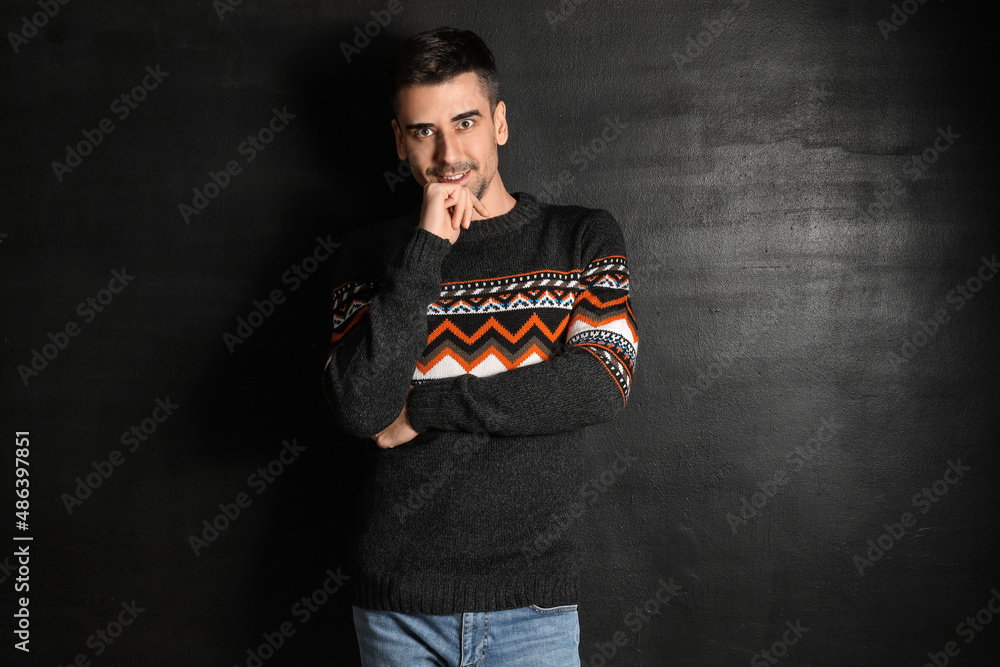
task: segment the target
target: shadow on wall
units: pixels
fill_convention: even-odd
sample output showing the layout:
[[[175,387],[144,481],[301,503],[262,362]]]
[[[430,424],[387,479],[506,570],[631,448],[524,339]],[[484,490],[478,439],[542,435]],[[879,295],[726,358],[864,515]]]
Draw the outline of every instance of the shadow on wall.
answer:
[[[281,482],[265,490],[274,519],[263,539],[273,547],[256,557],[258,575],[245,585],[255,591],[254,621],[246,630],[254,651],[268,632],[276,640],[281,623],[290,622],[295,638],[285,637],[270,664],[302,664],[320,656],[336,656],[336,664],[359,664],[350,603],[351,582],[336,574],[348,574],[347,538],[355,513],[355,501],[366,448],[376,446],[341,433],[334,424],[322,392],[321,375],[331,331],[330,297],[333,263],[320,261],[317,268],[277,307],[268,322],[230,352],[223,350],[202,382],[200,396],[191,403],[200,406],[199,428],[218,445],[208,456],[225,461],[253,459],[255,466],[277,458],[285,439],[305,448],[293,463],[279,467]],[[303,248],[313,242],[326,250],[354,228],[407,213],[419,205],[422,191],[396,156],[385,89],[387,58],[404,39],[383,31],[359,51],[355,25],[342,24],[325,29],[304,44],[284,66],[286,88],[294,91],[288,106],[298,114],[297,129],[305,135],[309,149],[299,157],[299,172],[317,175],[285,206],[285,240],[272,256],[301,256]],[[273,267],[261,267],[260,284],[275,280]],[[270,290],[259,292],[261,302]]]

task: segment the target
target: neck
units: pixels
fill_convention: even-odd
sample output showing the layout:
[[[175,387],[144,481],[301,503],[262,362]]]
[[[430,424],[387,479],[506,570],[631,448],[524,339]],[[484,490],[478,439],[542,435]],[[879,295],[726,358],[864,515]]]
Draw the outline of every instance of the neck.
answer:
[[[484,219],[474,220],[470,225],[469,229],[463,229],[453,247],[455,249],[464,247],[468,244],[492,240],[519,233],[524,227],[538,220],[543,214],[542,206],[530,193],[519,192],[512,198],[516,204],[506,212]],[[494,213],[491,207],[489,212]]]
[[[506,189],[498,172],[491,182],[486,192],[481,200],[489,212],[491,217],[506,214],[513,208],[517,201]],[[478,220],[487,219],[473,211],[473,215],[472,220]]]

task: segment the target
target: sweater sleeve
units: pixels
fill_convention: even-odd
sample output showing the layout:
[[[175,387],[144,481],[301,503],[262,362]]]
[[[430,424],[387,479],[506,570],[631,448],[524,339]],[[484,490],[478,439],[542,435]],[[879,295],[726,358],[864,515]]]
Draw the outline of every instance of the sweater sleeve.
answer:
[[[390,425],[399,415],[405,402],[418,358],[427,343],[427,306],[439,297],[441,285],[441,265],[451,246],[450,241],[416,226],[400,251],[385,267],[371,266],[357,236],[349,235],[337,250],[332,298],[333,330],[330,355],[323,371],[324,392],[338,426],[358,438],[368,438]],[[382,267],[382,281],[370,279]]]
[[[482,430],[503,436],[548,434],[608,421],[624,409],[629,395],[639,338],[629,296],[630,288],[625,242],[620,227],[610,213],[603,211],[592,219],[582,244],[585,262],[590,259],[581,276],[584,288],[575,298],[564,349],[553,358],[484,377],[467,373],[451,378],[429,381],[416,385],[409,397],[408,416],[412,427],[419,433],[429,429],[475,432]]]

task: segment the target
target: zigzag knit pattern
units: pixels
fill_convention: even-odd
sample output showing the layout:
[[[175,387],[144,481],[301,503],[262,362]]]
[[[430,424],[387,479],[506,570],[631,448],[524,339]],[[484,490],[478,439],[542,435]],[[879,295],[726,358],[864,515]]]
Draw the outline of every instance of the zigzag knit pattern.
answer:
[[[620,388],[623,402],[627,401],[638,344],[635,320],[628,301],[629,283],[627,260],[624,256],[614,255],[594,260],[580,271],[543,271],[465,282],[443,283],[439,299],[427,306],[428,332],[427,347],[418,360],[413,375],[413,384],[466,374],[484,377],[547,360],[574,346],[584,349],[600,360]],[[363,320],[369,302],[380,286],[374,281],[341,284],[333,293],[333,342],[340,340]]]
[[[346,282],[331,292],[333,331],[331,341],[334,345],[339,342],[353,330],[367,316],[368,304],[378,291],[379,283],[375,281]]]
[[[453,242],[419,227],[419,212],[350,233],[339,248],[332,300],[333,327],[331,351],[323,373],[323,389],[339,427],[356,438],[369,439],[397,421],[404,410],[416,437],[389,450],[365,444],[366,462],[351,541],[353,605],[366,609],[435,614],[502,610],[534,605],[549,607],[579,603],[580,567],[576,529],[559,518],[577,516],[583,473],[578,430],[613,419],[625,409],[633,379],[639,338],[631,304],[628,250],[620,227],[609,210],[541,203],[530,193],[514,192],[516,203],[509,211],[472,224]]]

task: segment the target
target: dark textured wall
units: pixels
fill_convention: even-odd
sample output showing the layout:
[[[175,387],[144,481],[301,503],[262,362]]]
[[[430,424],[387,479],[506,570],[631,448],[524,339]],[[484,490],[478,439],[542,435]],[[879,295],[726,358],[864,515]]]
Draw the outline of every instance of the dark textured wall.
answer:
[[[585,665],[853,665],[992,664],[1000,646],[998,577],[996,319],[996,143],[990,98],[996,75],[987,10],[932,0],[849,2],[421,3],[404,0],[389,24],[348,62],[341,49],[384,3],[220,2],[54,2],[36,35],[23,22],[40,4],[21,0],[2,4],[3,54],[3,209],[0,238],[3,309],[3,541],[0,550],[6,664],[188,665],[247,665],[266,633],[292,630],[266,665],[355,664],[356,650],[346,588],[310,610],[300,601],[346,570],[344,537],[351,519],[361,443],[337,434],[320,393],[319,371],[326,354],[330,262],[307,261],[352,228],[408,210],[420,189],[385,176],[399,171],[381,97],[384,58],[407,35],[442,24],[473,28],[494,47],[512,134],[499,165],[509,189],[613,211],[626,232],[641,341],[632,398],[622,418],[591,430],[585,442],[589,477],[599,479],[621,452],[636,459],[628,471],[607,483],[580,523],[586,547],[581,654]],[[14,650],[16,561],[13,533],[34,538],[30,545],[30,656]],[[14,527],[16,431],[30,431],[29,530]],[[189,540],[220,514],[220,503],[238,518],[197,549]],[[272,121],[279,130],[261,151],[244,142]],[[256,473],[278,457],[286,441],[293,446],[275,478]],[[100,143],[78,159],[66,153],[89,135]],[[592,144],[612,121],[619,125],[611,142]],[[212,172],[223,186],[197,201]],[[140,103],[120,99],[146,80]]]

